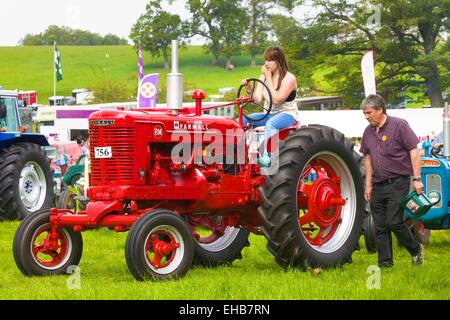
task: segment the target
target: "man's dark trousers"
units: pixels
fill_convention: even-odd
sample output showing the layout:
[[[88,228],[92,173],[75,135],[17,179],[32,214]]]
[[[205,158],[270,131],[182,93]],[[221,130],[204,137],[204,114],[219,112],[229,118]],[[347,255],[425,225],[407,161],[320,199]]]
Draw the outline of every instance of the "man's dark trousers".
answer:
[[[393,258],[391,230],[395,234],[400,244],[407,249],[412,256],[417,255],[420,251],[420,245],[411,232],[405,224],[401,210],[400,203],[408,193],[410,189],[410,177],[403,176],[394,178],[379,183],[373,183],[370,205],[371,211],[375,226],[376,234],[376,239],[378,250],[378,264],[380,267],[393,266]]]

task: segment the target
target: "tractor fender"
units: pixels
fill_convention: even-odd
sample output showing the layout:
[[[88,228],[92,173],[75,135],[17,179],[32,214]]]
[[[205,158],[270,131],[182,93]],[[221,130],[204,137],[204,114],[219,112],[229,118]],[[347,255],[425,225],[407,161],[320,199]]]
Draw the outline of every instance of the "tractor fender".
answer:
[[[36,144],[40,146],[49,146],[49,144],[45,136],[40,134],[35,134],[19,133],[21,132],[15,133],[8,132],[6,133],[0,133],[0,148],[2,149],[7,148],[18,143],[31,143]]]

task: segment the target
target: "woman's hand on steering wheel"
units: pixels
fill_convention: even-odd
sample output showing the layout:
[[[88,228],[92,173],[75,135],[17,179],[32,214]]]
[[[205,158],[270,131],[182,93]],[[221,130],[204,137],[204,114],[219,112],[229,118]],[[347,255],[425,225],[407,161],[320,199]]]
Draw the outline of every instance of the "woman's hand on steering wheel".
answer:
[[[272,96],[269,89],[264,82],[258,79],[253,78],[243,80],[240,87],[239,87],[237,96],[238,100],[243,96],[241,94],[244,87],[250,100],[250,101],[243,103],[242,108],[247,110],[251,109],[248,113],[262,113],[262,116],[251,116],[243,112],[243,116],[249,121],[253,122],[257,122],[262,120],[266,118],[270,114],[272,106]],[[263,91],[262,96],[267,99],[267,103],[259,102],[255,101],[254,94],[258,85],[260,85]]]
[[[254,92],[254,88],[252,88],[252,87],[248,80],[246,79],[244,79],[241,84],[241,85],[245,87],[247,95],[252,96]]]

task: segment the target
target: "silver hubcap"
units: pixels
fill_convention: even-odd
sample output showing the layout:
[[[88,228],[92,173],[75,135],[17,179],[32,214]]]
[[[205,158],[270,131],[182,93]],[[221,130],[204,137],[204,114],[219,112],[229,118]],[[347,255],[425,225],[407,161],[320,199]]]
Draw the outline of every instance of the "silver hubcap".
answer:
[[[35,212],[41,208],[45,200],[47,189],[45,175],[41,167],[37,163],[33,162],[28,162],[23,168],[20,174],[19,183],[19,191],[22,202],[26,208],[30,211]]]

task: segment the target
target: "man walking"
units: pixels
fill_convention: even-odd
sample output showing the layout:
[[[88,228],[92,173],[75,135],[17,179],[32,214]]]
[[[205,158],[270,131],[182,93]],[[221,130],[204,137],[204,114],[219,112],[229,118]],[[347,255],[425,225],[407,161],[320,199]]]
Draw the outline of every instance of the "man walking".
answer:
[[[364,131],[360,150],[365,156],[365,199],[370,202],[371,210],[376,232],[376,241],[378,249],[378,267],[390,267],[394,265],[393,259],[391,231],[395,234],[400,244],[408,250],[412,257],[412,265],[421,265],[423,261],[423,247],[418,242],[405,224],[402,215],[400,203],[410,190],[411,174],[413,178],[413,189],[420,195],[423,191],[423,186],[420,174],[421,161],[417,145],[419,141],[417,136],[405,120],[387,115],[384,99],[378,95],[370,95],[361,103],[361,108],[370,125]]]

